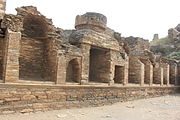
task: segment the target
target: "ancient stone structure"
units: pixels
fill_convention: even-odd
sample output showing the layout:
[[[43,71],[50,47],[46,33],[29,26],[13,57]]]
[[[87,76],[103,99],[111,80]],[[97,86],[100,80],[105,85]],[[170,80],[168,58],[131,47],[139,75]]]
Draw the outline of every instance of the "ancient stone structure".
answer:
[[[158,34],[154,34],[153,40],[158,40],[159,39],[159,35]]]
[[[5,1],[2,4],[1,20],[0,57],[0,76],[1,80],[0,89],[0,113],[29,112],[42,110],[57,109],[65,107],[83,106],[112,103],[119,101],[125,101],[140,98],[168,94],[177,92],[179,89],[179,83],[180,62],[173,60],[163,59],[149,51],[149,42],[141,38],[133,37],[123,38],[120,33],[114,31],[107,27],[107,19],[104,15],[97,13],[92,13],[88,12],[83,15],[78,15],[76,18],[74,30],[63,30],[52,25],[52,21],[41,14],[36,8],[32,6],[17,8],[17,15],[12,15],[4,14],[5,7]]]

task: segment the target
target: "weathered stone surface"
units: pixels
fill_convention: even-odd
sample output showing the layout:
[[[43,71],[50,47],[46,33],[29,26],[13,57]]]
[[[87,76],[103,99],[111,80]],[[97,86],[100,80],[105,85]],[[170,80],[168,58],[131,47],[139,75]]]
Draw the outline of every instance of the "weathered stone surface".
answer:
[[[86,14],[79,16],[81,15],[76,16],[76,19],[75,28],[79,30],[80,29],[92,29],[96,31],[101,31],[106,29],[107,20],[106,16],[102,15],[103,14],[97,13],[87,12]]]
[[[23,85],[0,85],[0,89],[3,88],[7,88],[2,92],[1,90],[0,93],[1,95],[3,92],[14,91],[21,91],[23,92],[24,90],[30,93],[31,93],[31,95],[27,95],[19,94],[15,92],[10,92],[8,96],[8,94],[6,94],[7,98],[9,95],[14,96],[18,96],[26,99],[13,99],[13,97],[6,102],[0,103],[1,107],[0,108],[0,114],[7,114],[17,112],[25,113],[30,112],[49,110],[53,110],[57,109],[73,107],[92,106],[98,105],[111,104],[117,102],[122,102],[130,100],[133,100],[141,98],[147,98],[152,97],[169,94],[172,94],[179,91],[179,87],[165,87],[161,86],[157,87],[119,87],[113,86],[115,87],[91,86],[86,86],[88,85],[82,86],[47,86],[43,88],[41,85],[31,86],[31,89],[28,89],[27,86]],[[46,97],[42,99],[34,99],[36,95],[42,94],[46,93],[46,94],[51,97]],[[39,91],[40,92],[35,92],[35,91]]]
[[[37,97],[33,95],[25,95],[23,96],[22,96],[21,100],[28,100],[35,99]]]
[[[131,56],[129,60],[129,83],[132,83],[142,85],[144,84],[144,78],[145,72],[144,74],[145,67],[143,63],[135,56]]]
[[[2,19],[0,29],[0,78],[2,83],[0,85],[0,114],[19,112],[23,113],[30,112],[56,109],[73,107],[90,106],[95,106],[101,104],[107,104],[117,102],[157,96],[178,92],[179,88],[179,75],[180,69],[179,61],[164,59],[159,55],[154,55],[149,49],[149,43],[148,41],[138,37],[121,37],[121,34],[107,27],[107,19],[104,15],[97,13],[88,13],[76,17],[75,30],[63,30],[52,25],[52,20],[48,19],[39,12],[36,7],[30,6],[25,7],[17,8],[17,15],[0,14],[4,16]],[[0,10],[6,10],[5,9],[0,6]]]

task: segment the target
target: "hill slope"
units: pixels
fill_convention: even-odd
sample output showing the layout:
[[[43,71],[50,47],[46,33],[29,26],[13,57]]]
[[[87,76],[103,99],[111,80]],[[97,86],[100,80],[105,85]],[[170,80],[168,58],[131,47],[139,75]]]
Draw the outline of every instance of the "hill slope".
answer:
[[[150,47],[151,51],[152,51],[157,54],[161,54],[163,57],[167,58],[180,59],[180,43],[179,39],[178,41],[171,40],[167,38],[169,37],[164,37],[166,38],[163,38],[150,42],[151,48]]]

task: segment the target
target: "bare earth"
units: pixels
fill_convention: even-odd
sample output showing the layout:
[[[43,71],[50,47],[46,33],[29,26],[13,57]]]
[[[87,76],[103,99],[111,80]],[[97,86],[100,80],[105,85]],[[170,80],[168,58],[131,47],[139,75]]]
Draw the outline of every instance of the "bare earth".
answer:
[[[80,108],[76,108],[59,110],[43,112],[32,113],[20,114],[2,115],[0,116],[0,120],[180,120],[180,94],[176,95],[173,95],[167,96],[148,99],[145,99],[133,101],[122,103],[118,103],[111,105],[104,106],[98,107]]]

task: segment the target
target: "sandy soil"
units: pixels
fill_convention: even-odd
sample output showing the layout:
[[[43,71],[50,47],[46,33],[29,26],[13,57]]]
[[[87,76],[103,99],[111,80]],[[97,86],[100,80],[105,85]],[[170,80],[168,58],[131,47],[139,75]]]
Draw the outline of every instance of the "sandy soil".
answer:
[[[160,97],[148,99],[145,99],[133,101],[122,103],[116,103],[116,104],[99,107],[80,108],[76,108],[59,110],[43,112],[32,113],[20,114],[2,115],[0,116],[0,120],[180,120],[180,94],[176,95],[175,95]]]

